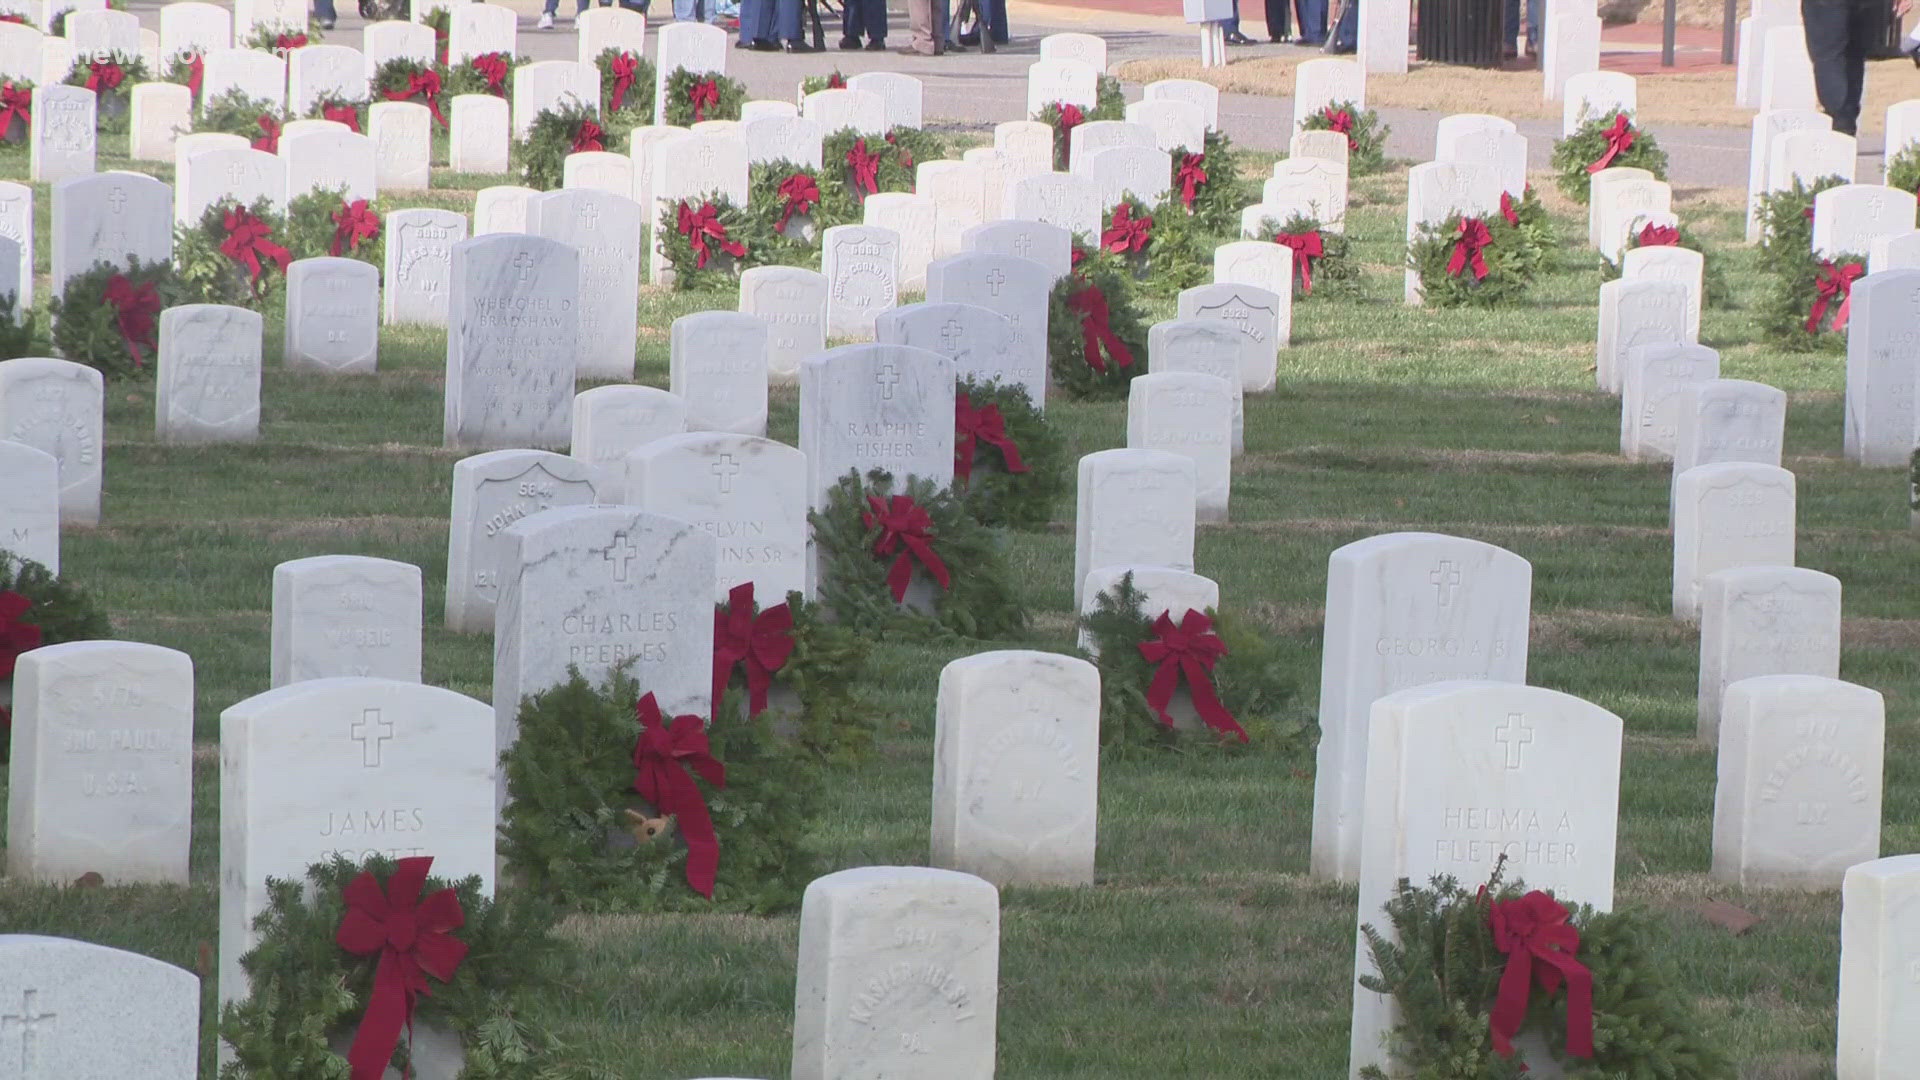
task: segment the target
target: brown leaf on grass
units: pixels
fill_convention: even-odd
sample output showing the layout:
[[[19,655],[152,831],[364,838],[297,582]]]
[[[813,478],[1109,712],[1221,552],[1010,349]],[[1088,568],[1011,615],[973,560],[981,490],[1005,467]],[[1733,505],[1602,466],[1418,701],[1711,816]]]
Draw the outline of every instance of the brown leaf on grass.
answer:
[[[1700,904],[1697,909],[1704,919],[1736,936],[1742,935],[1762,921],[1761,917],[1735,905],[1720,900],[1709,900]]]
[[[103,886],[104,880],[101,874],[90,870],[77,878],[72,884],[77,888],[97,888]]]

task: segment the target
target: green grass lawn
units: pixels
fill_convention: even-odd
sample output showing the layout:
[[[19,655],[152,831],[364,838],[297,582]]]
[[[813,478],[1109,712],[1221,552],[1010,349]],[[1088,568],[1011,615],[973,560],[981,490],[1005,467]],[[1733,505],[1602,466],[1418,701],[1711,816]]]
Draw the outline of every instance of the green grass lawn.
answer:
[[[1200,528],[1197,568],[1220,582],[1224,603],[1255,614],[1282,638],[1308,713],[1316,699],[1326,559],[1334,547],[1381,531],[1432,530],[1485,539],[1525,556],[1535,566],[1531,681],[1593,700],[1626,720],[1618,864],[1619,900],[1651,914],[1711,1028],[1754,1078],[1831,1076],[1838,952],[1839,895],[1750,892],[1707,880],[1715,758],[1694,736],[1697,633],[1669,619],[1668,469],[1618,456],[1618,403],[1593,387],[1596,270],[1580,220],[1558,220],[1566,244],[1524,308],[1495,312],[1426,311],[1400,304],[1405,171],[1355,183],[1348,230],[1367,272],[1360,296],[1299,302],[1277,392],[1247,399],[1245,455],[1234,470],[1233,524]],[[334,379],[282,369],[278,315],[268,318],[261,444],[246,447],[170,448],[154,442],[151,383],[110,385],[103,526],[65,534],[65,576],[95,592],[121,637],[186,650],[197,664],[196,804],[191,887],[59,890],[0,881],[0,931],[68,934],[210,972],[217,888],[217,727],[221,710],[267,687],[271,568],[281,561],[321,554],[370,554],[419,564],[426,580],[425,679],[486,700],[491,694],[490,641],[441,630],[452,452],[439,447],[444,336],[426,331],[385,332],[378,376]],[[1136,755],[1103,765],[1097,887],[1003,892],[998,1074],[1004,1077],[1328,1077],[1345,1075],[1355,891],[1307,877],[1313,751],[1297,744],[1232,756]],[[657,916],[575,918],[565,926],[584,956],[569,992],[543,1002],[544,1019],[588,1061],[644,1080],[787,1075],[797,918]],[[1842,358],[1785,353],[1759,343],[1748,309],[1708,310],[1701,338],[1722,351],[1724,376],[1770,382],[1790,393],[1785,465],[1799,476],[1799,563],[1838,575],[1847,590],[1842,676],[1884,692],[1889,710],[1884,853],[1920,851],[1920,616],[1911,584],[1920,535],[1909,531],[1902,474],[1862,470],[1840,459]],[[1038,613],[1031,638],[1010,643],[878,643],[870,682],[883,733],[871,759],[836,776],[817,839],[828,869],[927,860],[935,681],[944,662],[979,648],[1071,649],[1071,501],[1047,530],[1013,537],[1012,558]],[[1712,241],[1741,305],[1757,303],[1761,284],[1723,193],[1680,191],[1681,214]],[[667,384],[667,324],[680,313],[735,306],[734,295],[643,293],[638,380]],[[1124,444],[1124,405],[1055,400],[1049,414],[1078,455]],[[1763,917],[1744,937],[1710,926],[1695,909],[1706,898],[1728,899]],[[402,205],[462,205],[484,178],[435,176],[450,188]],[[775,392],[770,436],[795,441],[796,394]],[[214,981],[206,979],[203,1060],[212,1076]]]

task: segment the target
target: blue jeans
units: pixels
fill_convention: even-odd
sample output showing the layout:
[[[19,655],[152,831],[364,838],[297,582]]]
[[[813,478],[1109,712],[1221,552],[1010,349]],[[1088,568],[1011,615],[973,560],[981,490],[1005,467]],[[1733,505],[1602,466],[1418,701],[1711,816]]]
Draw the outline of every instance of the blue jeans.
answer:
[[[871,42],[884,43],[887,35],[887,13],[885,0],[845,0],[843,7],[843,37],[857,42],[863,35]]]
[[[802,42],[803,38],[801,13],[799,0],[740,0],[740,42],[747,44],[760,41]]]
[[[1526,37],[1529,53],[1537,55],[1543,23],[1542,0],[1526,0]],[[1505,0],[1505,23],[1503,35],[1503,46],[1512,45],[1520,28],[1520,16],[1521,0]]]
[[[674,21],[687,22],[699,21],[711,23],[717,21],[718,16],[716,0],[673,0]],[[548,0],[550,4],[558,0]]]
[[[1303,44],[1320,44],[1324,42],[1327,32],[1328,0],[1298,0],[1299,33]]]
[[[550,16],[558,13],[559,0],[545,0],[544,12]],[[576,14],[583,13],[591,7],[591,0],[577,0],[578,4]]]

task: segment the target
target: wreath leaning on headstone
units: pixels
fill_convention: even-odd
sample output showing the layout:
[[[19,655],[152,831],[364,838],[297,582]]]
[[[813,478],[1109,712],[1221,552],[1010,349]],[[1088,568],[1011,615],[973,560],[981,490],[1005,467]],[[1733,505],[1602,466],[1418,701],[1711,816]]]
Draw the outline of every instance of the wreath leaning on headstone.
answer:
[[[0,152],[24,152],[29,149],[30,141],[34,82],[10,79],[0,85]]]
[[[1063,439],[1033,402],[1025,386],[963,376],[956,384],[955,489],[961,493],[969,510],[983,524],[1033,530],[1049,524],[1068,486],[1067,457]]]
[[[1556,142],[1551,160],[1556,172],[1556,184],[1565,196],[1583,205],[1589,202],[1591,175],[1607,167],[1629,167],[1646,169],[1658,179],[1665,180],[1668,158],[1651,134],[1634,126],[1628,113],[1618,112],[1609,116],[1590,118],[1571,134]]]
[[[1727,306],[1731,301],[1731,291],[1726,280],[1724,270],[1712,247],[1705,243],[1704,239],[1683,225],[1667,226],[1648,223],[1628,232],[1623,252],[1646,247],[1670,246],[1687,248],[1700,254],[1702,258],[1703,303],[1710,306]],[[1616,280],[1622,275],[1622,266],[1609,260],[1603,252],[1597,258],[1603,280]]]
[[[308,867],[304,880],[267,879],[268,906],[252,923],[259,941],[239,960],[250,988],[248,996],[224,1006],[219,1032],[233,1054],[219,1074],[226,1080],[311,1080],[383,1075],[388,1066],[418,1076],[424,1063],[440,1075],[499,1080],[603,1080],[604,1071],[572,1064],[578,1057],[529,1016],[540,998],[562,990],[574,955],[554,932],[555,911],[535,890],[511,889],[487,898],[476,875],[454,884],[430,875],[431,856],[398,859],[374,856],[359,864],[339,856]],[[459,1042],[459,1054],[441,1045],[447,1035]]]
[[[822,175],[831,179],[846,192],[856,207],[862,204],[867,196],[884,192],[912,192],[916,174],[909,155],[900,153],[897,130],[891,143],[884,138],[860,133],[851,128],[844,128],[825,137],[822,152]]]
[[[1255,199],[1248,182],[1242,175],[1240,155],[1224,132],[1208,130],[1202,152],[1194,155],[1183,148],[1171,149],[1172,181],[1169,200],[1177,198],[1179,207],[1193,219],[1199,230],[1216,235],[1237,236],[1242,208]]]
[[[1756,212],[1762,236],[1758,261],[1771,278],[1758,309],[1757,322],[1768,341],[1792,351],[1837,351],[1845,346],[1852,284],[1865,274],[1866,252],[1843,253],[1830,259],[1816,256],[1811,248],[1815,195],[1845,181],[1831,174],[1804,185],[1797,177],[1789,188],[1761,195]]]
[[[1055,384],[1072,398],[1125,398],[1133,376],[1146,373],[1148,334],[1135,293],[1134,279],[1122,262],[1109,253],[1089,249],[1075,241],[1072,272],[1054,285],[1049,301],[1048,347],[1049,369]]]
[[[158,317],[165,308],[189,301],[171,262],[145,263],[131,255],[125,267],[101,262],[69,281],[64,293],[50,298],[47,306],[52,317],[52,344],[62,357],[94,368],[110,379],[151,373],[150,368],[157,358]]]
[[[457,64],[447,66],[443,78],[444,92],[448,99],[465,94],[481,94],[510,99],[515,69],[526,60],[505,52],[491,52],[470,57]]]
[[[1237,749],[1255,738],[1271,747],[1281,740],[1311,740],[1311,723],[1291,716],[1297,689],[1270,634],[1237,618],[1230,620],[1217,611],[1150,611],[1130,572],[1093,600],[1093,607],[1078,622],[1102,680],[1102,742],[1112,747],[1189,747],[1208,744]]]
[[[1070,170],[1070,134],[1073,129],[1090,119],[1079,105],[1066,102],[1055,102],[1044,105],[1031,119],[1048,125],[1053,131],[1053,170],[1064,172]]]
[[[143,59],[116,52],[106,56],[81,57],[74,62],[64,81],[67,85],[81,86],[94,92],[96,97],[96,130],[103,135],[126,135],[129,126],[130,96],[133,87],[147,79],[147,70]]]
[[[860,211],[846,185],[834,183],[824,171],[783,160],[753,163],[750,167],[747,221],[729,235],[746,244],[757,264],[819,267],[822,235],[827,228],[857,221]]]
[[[1518,302],[1525,294],[1545,254],[1534,247],[1524,231],[1498,213],[1484,217],[1468,217],[1455,212],[1439,224],[1421,223],[1408,250],[1408,266],[1417,273],[1427,307],[1496,307]]]
[[[610,47],[601,51],[595,61],[600,76],[601,96],[600,122],[613,134],[623,136],[635,127],[651,125],[654,111],[655,69],[650,61],[634,51]]]
[[[167,59],[162,81],[188,87],[190,91],[190,105],[196,114],[201,103],[201,92],[204,79],[204,54],[194,51],[181,51]]]
[[[809,75],[802,79],[799,90],[800,103],[804,103],[805,97],[813,93],[828,89],[847,89],[846,78],[837,67],[826,75]]]
[[[820,601],[838,621],[870,634],[896,630],[945,632],[973,638],[1005,638],[1023,630],[1031,617],[1008,566],[1002,537],[978,522],[954,487],[937,488],[932,480],[909,476],[902,483],[883,470],[873,470],[864,479],[851,469],[830,491],[824,508],[808,513],[820,565],[819,590]]]
[[[450,125],[446,110],[444,75],[436,65],[424,64],[412,58],[401,57],[386,61],[377,68],[371,83],[371,92],[381,101],[413,102],[427,106],[439,127],[446,128]]]
[[[284,60],[291,51],[321,42],[322,36],[318,28],[310,23],[304,31],[284,26],[258,25],[240,45],[241,48],[274,54]]]
[[[740,237],[754,231],[749,213],[718,192],[711,192],[665,205],[653,234],[674,274],[673,288],[683,291],[734,286],[741,272],[761,262],[760,254]]]
[[[68,642],[110,638],[112,631],[107,618],[90,596],[69,578],[58,577],[41,564],[0,550],[0,764],[8,761],[11,725],[11,684],[18,655],[38,647]]]
[[[369,102],[362,100],[353,100],[334,95],[326,95],[316,99],[304,118],[332,121],[344,125],[355,134],[365,134]]]
[[[823,763],[856,761],[871,745],[875,725],[860,694],[869,644],[862,636],[827,619],[817,604],[808,603],[798,591],[765,608],[756,603],[752,581],[731,588],[727,602],[716,605],[713,714],[734,721],[767,715],[774,733]]]
[[[265,312],[278,309],[285,272],[293,257],[283,243],[286,233],[286,219],[263,197],[249,207],[228,198],[210,205],[196,224],[175,226],[174,264],[185,302],[224,304]]]
[[[666,98],[663,113],[663,124],[683,127],[709,120],[738,120],[746,97],[745,86],[738,81],[716,72],[694,72],[677,67],[663,85]]]
[[[237,135],[251,140],[253,148],[275,153],[284,116],[282,110],[269,101],[248,96],[244,91],[236,88],[207,101],[194,120],[194,132],[215,132]]]
[[[51,340],[45,324],[34,309],[18,310],[18,293],[0,294],[0,355],[16,357],[51,355]]]
[[[1348,137],[1349,154],[1348,163],[1350,176],[1365,176],[1383,171],[1386,164],[1384,145],[1391,128],[1381,122],[1376,110],[1359,108],[1351,101],[1332,102],[1317,112],[1310,113],[1302,119],[1302,130],[1328,130],[1344,134]]]
[[[816,871],[818,859],[809,847],[822,803],[819,766],[812,751],[779,732],[777,715],[769,711],[750,718],[730,695],[722,702],[717,723],[707,724],[699,716],[663,716],[652,693],[643,694],[629,673],[616,673],[597,689],[572,670],[568,681],[525,699],[519,709],[519,739],[502,757],[510,800],[503,813],[499,849],[508,874],[566,908],[587,911],[777,911],[793,908]]]
[[[1104,73],[1097,75],[1096,86],[1096,104],[1086,119],[1097,121],[1124,119],[1126,102],[1121,82],[1117,77]]]
[[[1598,1080],[1603,1077],[1661,1077],[1670,1080],[1730,1080],[1736,1072],[1722,1050],[1702,1035],[1703,1026],[1689,1005],[1642,916],[1629,912],[1597,912],[1585,904],[1568,909],[1547,893],[1502,880],[1502,866],[1497,865],[1489,882],[1470,894],[1451,877],[1437,876],[1424,888],[1402,880],[1384,909],[1394,935],[1391,941],[1370,922],[1362,927],[1377,973],[1360,976],[1361,987],[1393,997],[1401,1015],[1388,1040],[1396,1075],[1418,1080],[1518,1080],[1530,1070],[1512,1040],[1524,1033],[1536,1033],[1570,1080]],[[1369,1066],[1362,1076],[1384,1080],[1387,1073]]]
[[[297,259],[326,256],[358,259],[381,269],[384,265],[384,238],[382,217],[367,199],[346,199],[342,188],[312,190],[295,198],[288,203],[286,245]]]
[[[1319,220],[1297,213],[1282,222],[1270,217],[1262,218],[1260,236],[1293,251],[1292,295],[1295,300],[1315,295],[1349,295],[1359,290],[1360,268],[1349,258],[1350,242],[1345,234],[1327,230]]]
[[[568,99],[540,111],[530,125],[528,135],[519,148],[525,186],[543,191],[559,189],[564,183],[564,160],[572,153],[605,151],[608,139],[594,110],[579,102]]]
[[[1911,193],[1920,193],[1920,143],[1911,143],[1886,162],[1886,185]]]
[[[1775,274],[1798,271],[1811,252],[1815,197],[1821,192],[1846,183],[1839,175],[1827,175],[1806,183],[1796,176],[1788,187],[1760,195],[1756,203],[1755,215],[1760,235],[1758,260],[1761,270]]]
[[[1152,211],[1138,198],[1130,194],[1103,213],[1099,247],[1125,264],[1133,277],[1155,296],[1173,297],[1186,288],[1206,281],[1211,271],[1211,244],[1197,233],[1193,222],[1171,195]]]

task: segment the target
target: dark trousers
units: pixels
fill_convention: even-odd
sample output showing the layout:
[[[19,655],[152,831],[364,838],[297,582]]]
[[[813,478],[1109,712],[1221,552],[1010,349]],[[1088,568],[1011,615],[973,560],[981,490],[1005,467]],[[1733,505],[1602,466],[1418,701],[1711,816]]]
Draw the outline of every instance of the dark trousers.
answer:
[[[1331,31],[1332,51],[1343,54],[1356,52],[1357,46],[1357,9],[1362,0],[1349,0],[1338,21]]]
[[[1298,0],[1299,32],[1302,43],[1312,45],[1323,44],[1327,33],[1328,5],[1327,0]]]
[[[845,0],[843,7],[843,37],[858,41],[863,35],[871,42],[884,42],[887,35],[887,13],[885,0]]]
[[[1265,20],[1270,41],[1283,41],[1291,36],[1291,0],[1264,0],[1265,12]]]
[[[802,42],[802,25],[800,0],[741,0],[739,16],[740,41],[749,44],[760,41]]]
[[[1801,0],[1807,47],[1814,71],[1816,93],[1822,109],[1831,117],[1834,131],[1854,135],[1862,100],[1866,56],[1876,39],[1885,34],[1887,19],[1887,0]]]

